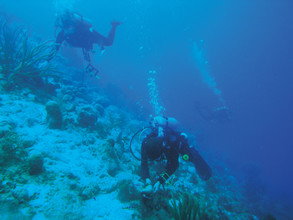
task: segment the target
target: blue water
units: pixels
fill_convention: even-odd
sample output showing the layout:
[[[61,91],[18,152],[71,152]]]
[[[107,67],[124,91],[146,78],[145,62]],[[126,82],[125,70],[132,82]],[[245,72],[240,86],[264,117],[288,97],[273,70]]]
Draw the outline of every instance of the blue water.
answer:
[[[59,10],[61,5],[70,8],[91,19],[96,30],[105,35],[109,32],[111,20],[117,20],[124,23],[117,29],[114,45],[106,49],[104,54],[100,55],[98,49],[95,58],[95,63],[100,69],[101,80],[91,80],[90,84],[105,88],[110,83],[118,87],[131,103],[140,102],[146,114],[155,114],[149,102],[147,83],[149,70],[156,70],[160,99],[162,104],[166,109],[166,114],[177,118],[188,131],[198,134],[201,152],[206,153],[208,160],[222,160],[235,176],[245,182],[247,178],[247,167],[258,171],[250,180],[253,187],[264,183],[271,198],[293,201],[293,143],[292,139],[293,123],[293,61],[293,13],[293,1],[285,0],[178,0],[94,0],[74,1],[0,0],[0,7],[15,20],[24,24],[30,31],[35,33],[43,39],[54,39],[54,31],[55,13]],[[210,86],[202,80],[200,69],[197,67],[193,51],[193,44],[203,42],[208,72],[212,77],[226,104],[233,112],[232,122],[225,124],[214,124],[203,120],[196,110],[193,102],[198,101],[211,108],[218,107],[221,103],[218,96]],[[74,65],[82,67],[83,63],[81,54],[77,50],[70,48],[63,48],[61,53],[69,58]]]

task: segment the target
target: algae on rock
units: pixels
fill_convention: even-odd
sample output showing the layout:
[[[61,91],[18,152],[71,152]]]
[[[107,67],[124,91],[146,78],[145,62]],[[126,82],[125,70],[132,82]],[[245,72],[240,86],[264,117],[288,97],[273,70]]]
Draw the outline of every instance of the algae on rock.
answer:
[[[26,153],[22,142],[20,138],[17,133],[13,131],[10,131],[6,133],[5,134],[0,140],[0,164],[3,166],[7,165],[10,163],[17,161],[22,161],[26,155]]]

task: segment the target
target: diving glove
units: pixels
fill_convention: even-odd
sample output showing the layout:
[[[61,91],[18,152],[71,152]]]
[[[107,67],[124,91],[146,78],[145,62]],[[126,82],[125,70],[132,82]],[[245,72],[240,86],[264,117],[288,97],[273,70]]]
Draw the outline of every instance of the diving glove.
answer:
[[[142,190],[142,193],[148,194],[152,193],[152,187],[151,180],[148,178],[147,177],[145,185]]]

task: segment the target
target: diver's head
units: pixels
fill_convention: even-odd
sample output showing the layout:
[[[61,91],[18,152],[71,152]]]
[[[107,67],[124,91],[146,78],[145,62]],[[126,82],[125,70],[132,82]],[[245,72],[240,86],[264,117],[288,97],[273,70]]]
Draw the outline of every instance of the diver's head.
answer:
[[[144,140],[143,144],[146,150],[146,153],[149,160],[154,160],[159,159],[162,154],[163,146],[163,139],[158,137],[149,137]]]
[[[73,18],[74,13],[68,9],[66,9],[62,11],[57,14],[56,25],[56,26],[60,27],[64,29],[66,29],[74,25],[74,16]]]

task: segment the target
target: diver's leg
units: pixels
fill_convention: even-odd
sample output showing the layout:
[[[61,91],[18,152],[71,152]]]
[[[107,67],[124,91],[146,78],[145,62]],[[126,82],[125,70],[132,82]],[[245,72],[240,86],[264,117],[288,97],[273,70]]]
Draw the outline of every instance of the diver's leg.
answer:
[[[90,55],[89,50],[88,50],[84,48],[82,48],[83,55],[85,60],[89,63],[91,63]]]
[[[122,23],[118,22],[113,22],[111,23],[112,27],[109,32],[107,37],[104,42],[104,46],[111,46],[113,44],[115,36],[117,26],[118,26]]]
[[[121,24],[120,22],[113,22],[111,23],[112,27],[109,32],[107,37],[105,37],[96,31],[94,29],[92,32],[92,42],[99,45],[103,51],[105,45],[106,46],[111,46],[113,44],[115,36],[115,34],[117,26]]]

